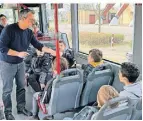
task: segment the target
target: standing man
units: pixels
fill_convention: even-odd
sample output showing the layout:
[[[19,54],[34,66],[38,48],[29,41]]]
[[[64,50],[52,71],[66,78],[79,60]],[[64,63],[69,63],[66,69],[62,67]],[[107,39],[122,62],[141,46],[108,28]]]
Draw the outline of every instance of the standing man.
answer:
[[[11,94],[13,87],[13,81],[15,78],[15,82],[17,86],[16,89],[17,112],[19,114],[23,114],[27,116],[31,116],[33,114],[32,113],[25,109],[25,80],[25,68],[23,60],[28,54],[27,52],[26,52],[29,46],[29,44],[31,44],[36,48],[41,51],[48,53],[50,53],[55,56],[57,54],[52,49],[45,47],[41,43],[36,40],[33,34],[32,30],[29,29],[33,24],[35,20],[34,19],[34,11],[33,11],[29,9],[23,9],[25,10],[21,10],[19,14],[19,19],[18,23],[16,23],[6,26],[3,30],[0,37],[0,50],[1,70],[1,76],[3,83],[3,92],[2,97],[4,104],[4,110],[5,116],[7,120],[13,120],[15,119],[13,115],[12,114],[12,109]]]
[[[6,27],[7,23],[7,18],[4,14],[0,14],[0,35],[1,33],[3,28]]]

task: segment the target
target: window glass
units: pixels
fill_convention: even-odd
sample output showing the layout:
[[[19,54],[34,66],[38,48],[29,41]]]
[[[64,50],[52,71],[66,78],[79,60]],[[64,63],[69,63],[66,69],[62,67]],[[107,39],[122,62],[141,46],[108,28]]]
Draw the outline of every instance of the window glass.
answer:
[[[35,20],[38,24],[40,29],[39,15],[39,7],[28,7],[32,10],[34,10],[35,14],[34,13]]]
[[[119,63],[123,63],[121,62],[127,61],[127,55],[131,53],[132,51],[133,31],[133,23],[134,5],[132,4],[118,4],[112,3],[108,4],[100,3],[94,4],[78,4],[78,13],[79,33],[79,51],[83,52],[88,54],[89,50],[95,48],[102,50],[103,54],[103,58],[112,61]]]
[[[8,23],[10,24],[14,23],[14,21],[13,10],[11,9],[2,9],[4,8],[0,9],[0,14],[3,14],[7,16]]]
[[[59,32],[64,33],[66,33],[69,41],[70,47],[72,47],[71,42],[71,15],[70,4],[59,4],[58,15],[58,22]],[[47,13],[49,24],[49,29],[48,27],[49,32],[55,33],[54,32],[55,28],[54,21],[54,12],[53,5],[49,4],[47,4]]]

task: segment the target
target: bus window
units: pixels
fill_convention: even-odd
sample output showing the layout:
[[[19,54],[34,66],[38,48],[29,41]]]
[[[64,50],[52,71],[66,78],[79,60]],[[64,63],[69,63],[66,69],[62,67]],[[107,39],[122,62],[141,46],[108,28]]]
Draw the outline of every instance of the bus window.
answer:
[[[0,9],[0,13],[6,15],[7,16],[8,24],[10,24],[14,23],[14,17],[13,19],[14,14],[13,16],[13,10],[11,9]]]
[[[108,4],[102,3],[98,3],[100,4],[79,4],[78,7],[78,13],[79,33],[79,51],[83,52],[88,54],[89,50],[93,48],[98,48],[103,51],[104,55],[104,59],[106,59],[117,63],[121,63],[128,60],[127,59],[126,54],[132,51],[133,31],[133,23],[134,5],[132,4],[118,4],[112,3]]]
[[[72,47],[71,34],[71,11],[70,4],[63,4],[59,6],[58,13],[58,21],[59,31],[62,33],[66,33],[69,41],[70,47]],[[55,27],[54,22],[54,10],[52,5],[51,4],[47,4],[47,12],[49,13],[47,13],[49,24],[49,32],[54,32],[54,25]]]
[[[39,12],[39,7],[29,7],[29,9],[31,9],[35,11],[34,18],[35,16],[35,20],[38,24],[40,29],[39,15],[40,17]]]

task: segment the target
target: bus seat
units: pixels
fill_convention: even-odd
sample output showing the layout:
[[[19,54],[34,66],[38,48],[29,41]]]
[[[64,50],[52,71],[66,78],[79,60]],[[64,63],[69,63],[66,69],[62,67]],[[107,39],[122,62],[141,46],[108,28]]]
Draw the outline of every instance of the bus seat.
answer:
[[[115,76],[113,83],[112,82],[112,86],[119,92],[123,91],[124,90],[123,86],[124,88],[124,84],[120,82],[118,74]]]
[[[63,112],[69,110],[79,107],[79,105],[80,97],[83,85],[83,76],[82,72],[78,69],[74,68],[75,69],[68,69],[62,72],[61,72],[60,76],[57,76],[57,77],[53,82],[52,88],[51,97],[50,101],[47,107],[48,115],[52,116],[53,115],[57,113]],[[71,73],[73,72],[78,72],[74,75],[67,75]],[[69,76],[62,77],[62,75],[66,75]]]
[[[112,84],[111,85],[119,92],[123,91],[124,89],[123,90],[124,84],[120,82],[119,77],[119,71],[120,67],[113,65],[112,64],[112,68],[114,73],[114,79]]]
[[[109,64],[102,64],[99,68],[102,66],[105,67],[103,70],[98,70],[98,67],[94,68],[92,72],[88,75],[86,83],[81,96],[81,106],[84,106],[90,103],[92,103],[96,101],[97,101],[97,94],[100,87],[104,85],[110,85],[112,83],[113,79],[113,73],[111,69],[110,67],[109,69]]]
[[[113,99],[112,99],[103,105],[99,111],[100,112],[98,112],[94,114],[93,115],[91,119],[94,120],[130,120],[131,118],[132,113],[133,109],[131,99],[130,99],[127,97],[118,97]],[[120,105],[120,103],[117,107],[111,108],[110,107],[112,104],[119,103],[119,102],[123,103],[124,101],[125,105],[123,104]]]
[[[136,103],[134,106],[133,111],[132,117],[131,120],[142,120],[142,99],[140,98]]]

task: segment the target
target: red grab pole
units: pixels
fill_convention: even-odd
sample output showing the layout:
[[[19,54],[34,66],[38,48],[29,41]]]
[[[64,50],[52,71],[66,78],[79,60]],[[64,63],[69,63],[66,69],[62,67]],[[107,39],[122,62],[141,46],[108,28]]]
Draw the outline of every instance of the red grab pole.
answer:
[[[28,9],[28,7],[22,4],[19,5],[25,9]]]
[[[54,16],[55,26],[55,30],[56,44],[56,61],[57,73],[59,76],[60,72],[60,59],[59,46],[59,38],[58,25],[58,4],[54,4]]]

